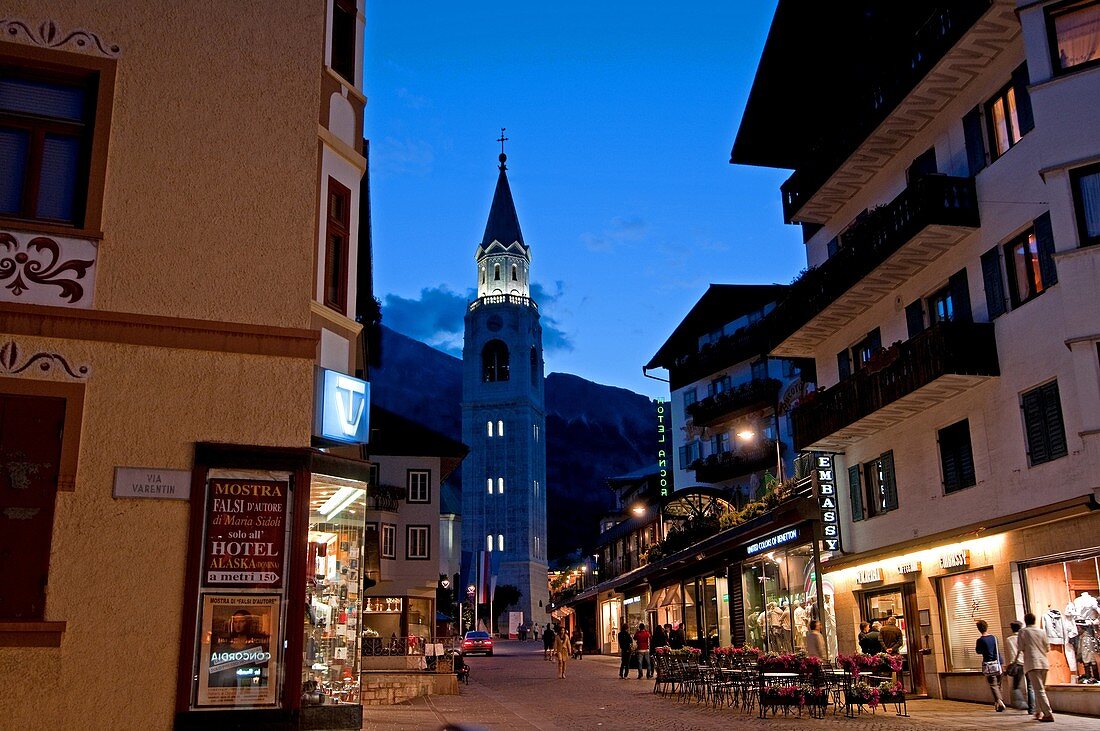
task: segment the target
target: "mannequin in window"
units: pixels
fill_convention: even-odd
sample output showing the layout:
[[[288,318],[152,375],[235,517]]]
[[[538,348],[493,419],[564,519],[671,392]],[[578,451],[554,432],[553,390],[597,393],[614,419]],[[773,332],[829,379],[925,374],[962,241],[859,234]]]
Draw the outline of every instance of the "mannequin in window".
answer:
[[[1089,684],[1100,684],[1100,672],[1098,672],[1098,656],[1100,656],[1100,639],[1098,635],[1100,624],[1100,608],[1095,597],[1086,591],[1081,594],[1073,601],[1075,624],[1079,634],[1078,645],[1080,660],[1085,669],[1085,674],[1078,682]]]
[[[1077,629],[1073,621],[1067,619],[1059,610],[1049,606],[1047,611],[1039,619],[1041,630],[1045,633],[1050,646],[1050,650],[1047,655],[1050,666],[1048,673],[1048,683],[1071,683],[1072,667],[1068,662],[1067,649],[1069,655],[1074,655],[1072,645],[1066,641],[1077,635]]]

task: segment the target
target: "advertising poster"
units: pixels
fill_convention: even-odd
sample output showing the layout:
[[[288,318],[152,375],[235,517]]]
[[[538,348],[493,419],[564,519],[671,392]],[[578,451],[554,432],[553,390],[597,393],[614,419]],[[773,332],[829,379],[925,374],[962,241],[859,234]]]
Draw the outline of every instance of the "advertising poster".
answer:
[[[201,609],[201,638],[196,707],[227,706],[270,706],[277,704],[278,652],[282,642],[279,635],[280,597],[276,595],[234,594],[203,594]]]
[[[286,526],[289,497],[289,480],[279,480],[221,477],[211,477],[208,483],[206,506],[206,533],[201,583],[208,588],[248,588],[277,589],[283,586],[286,563]]]

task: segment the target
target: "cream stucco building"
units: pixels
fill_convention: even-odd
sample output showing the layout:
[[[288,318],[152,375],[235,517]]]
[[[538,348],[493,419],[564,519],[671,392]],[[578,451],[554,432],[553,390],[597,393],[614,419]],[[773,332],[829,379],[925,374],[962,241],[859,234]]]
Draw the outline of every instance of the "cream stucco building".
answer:
[[[318,367],[353,376],[365,367],[358,315],[372,316],[367,251],[358,262],[360,190],[365,172],[362,76],[363,0],[276,1],[248,7],[211,0],[171,4],[14,1],[0,15],[0,456],[0,563],[19,567],[0,584],[0,726],[15,728],[162,729],[191,725],[196,712],[213,728],[234,708],[265,707],[286,725],[294,718],[302,682],[301,587],[292,584],[315,536],[315,511],[327,485],[341,484],[365,502],[365,467],[353,446],[343,459],[310,448],[327,445],[314,426]],[[190,680],[203,670],[192,663],[217,640],[217,613],[200,620],[204,604],[219,596],[245,605],[260,595],[246,587],[212,592],[199,565],[206,521],[202,493],[218,469],[224,478],[272,480],[286,520],[269,603],[249,619],[271,644],[272,664],[248,669],[255,695],[229,693],[198,695]],[[339,548],[357,545],[341,536]]]

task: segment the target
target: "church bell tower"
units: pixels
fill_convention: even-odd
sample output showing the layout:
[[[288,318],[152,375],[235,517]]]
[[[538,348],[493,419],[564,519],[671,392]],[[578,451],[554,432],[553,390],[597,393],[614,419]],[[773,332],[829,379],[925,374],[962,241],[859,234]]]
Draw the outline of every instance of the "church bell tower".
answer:
[[[469,303],[465,318],[462,422],[463,440],[471,449],[462,467],[462,543],[464,552],[492,551],[499,566],[497,585],[512,584],[521,592],[519,608],[526,623],[546,623],[548,605],[546,535],[546,464],[542,335],[537,304],[530,296],[530,250],[522,235],[506,172],[506,158],[502,145],[498,178],[483,238],[475,253],[478,298]],[[503,607],[495,606],[501,631],[508,631]]]

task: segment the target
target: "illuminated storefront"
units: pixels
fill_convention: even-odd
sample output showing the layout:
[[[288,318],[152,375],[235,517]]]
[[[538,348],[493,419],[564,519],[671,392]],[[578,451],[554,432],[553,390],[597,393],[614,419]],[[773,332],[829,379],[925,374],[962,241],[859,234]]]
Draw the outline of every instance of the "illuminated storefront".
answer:
[[[1038,617],[1038,626],[1052,636],[1047,688],[1054,710],[1100,715],[1100,682],[1094,683],[1099,646],[1095,638],[1100,629],[1100,610],[1095,603],[1100,590],[1100,540],[1091,537],[1100,535],[1100,514],[1069,507],[1070,516],[1044,522],[1041,516],[1022,516],[1021,527],[955,541],[947,540],[862,560],[853,556],[837,569],[838,560],[826,563],[824,584],[834,586],[840,653],[856,651],[858,623],[894,619],[904,638],[898,651],[905,659],[902,679],[911,693],[963,700],[988,701],[988,687],[981,673],[981,659],[975,652],[976,620],[984,620],[1002,645],[1012,622],[1030,611]],[[1036,555],[1034,546],[1043,546],[1052,552]]]
[[[303,688],[317,686],[329,714],[346,710],[350,727],[358,727],[360,670],[363,630],[362,577],[368,570],[364,517],[368,493],[369,463],[306,449],[285,449],[234,445],[198,444],[196,450],[191,501],[191,531],[185,615],[194,619],[185,623],[179,673],[177,728],[195,728],[240,717],[241,712],[262,711],[282,723],[312,711],[302,707]]]

